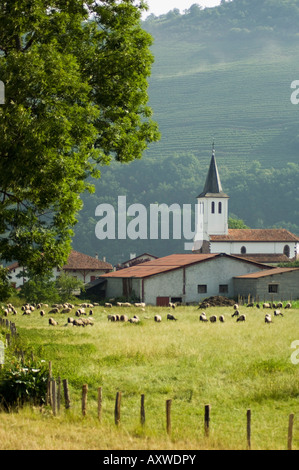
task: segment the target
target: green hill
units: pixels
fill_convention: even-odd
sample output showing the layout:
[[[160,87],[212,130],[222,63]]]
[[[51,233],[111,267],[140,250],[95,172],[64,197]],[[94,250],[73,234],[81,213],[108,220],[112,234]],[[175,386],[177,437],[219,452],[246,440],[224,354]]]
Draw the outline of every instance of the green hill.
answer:
[[[299,0],[234,0],[213,8],[202,9],[194,4],[184,15],[175,10],[159,17],[150,16],[143,24],[155,40],[152,49],[155,59],[149,85],[149,101],[162,135],[160,142],[150,146],[142,160],[123,166],[116,164],[102,169],[102,178],[95,183],[96,195],[84,197],[85,206],[79,217],[74,244],[75,248],[90,254],[98,253],[114,263],[127,259],[131,253],[151,252],[159,256],[174,252],[183,252],[183,241],[145,240],[98,240],[95,236],[95,207],[102,202],[116,206],[118,195],[126,195],[128,205],[137,202],[146,206],[154,202],[162,203],[195,204],[195,198],[202,189],[210,159],[212,142],[215,141],[217,160],[223,186],[230,197],[230,213],[243,220],[251,228],[282,226],[299,234],[298,210],[299,144],[298,106],[291,104],[291,83],[299,78]]]

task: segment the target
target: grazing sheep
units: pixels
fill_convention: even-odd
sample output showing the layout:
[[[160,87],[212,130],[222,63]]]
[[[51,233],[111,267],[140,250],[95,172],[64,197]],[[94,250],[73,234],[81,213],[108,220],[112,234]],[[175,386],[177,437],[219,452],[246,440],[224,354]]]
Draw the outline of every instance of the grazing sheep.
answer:
[[[274,311],[274,316],[283,316],[282,312],[280,311],[282,310],[277,309],[275,310]]]
[[[82,320],[83,319],[74,319],[73,324],[75,326],[83,326],[83,327],[85,326]]]
[[[170,302],[168,306],[174,309],[176,308],[176,304],[171,302]]]
[[[72,317],[68,317],[68,323],[73,324],[74,323],[74,319]]]
[[[241,322],[245,322],[246,320],[246,315],[243,314],[239,316],[236,321],[239,322],[240,321]]]
[[[162,321],[162,317],[159,315],[155,315],[154,319],[156,323],[157,322],[161,322]]]
[[[260,306],[257,302],[256,307],[257,308],[258,308],[259,310]]]
[[[112,303],[105,303],[105,307],[108,308],[112,308]]]
[[[92,316],[93,314],[93,310],[89,310],[89,315]]]
[[[211,323],[215,323],[217,320],[217,316],[216,315],[212,315],[209,319]]]
[[[69,307],[64,308],[61,312],[62,313],[70,313],[72,309]]]
[[[238,304],[234,304],[234,307],[233,305],[234,310],[238,310],[239,309],[239,305]]]
[[[263,303],[263,308],[271,308],[271,304],[269,303]]]
[[[40,311],[40,316],[44,316],[45,315],[45,311],[43,310]]]
[[[25,310],[22,315],[31,315],[31,310],[29,309],[27,310]]]
[[[276,306],[276,308],[282,308],[283,306],[282,302],[278,302]]]
[[[122,314],[121,316],[120,314],[120,321],[123,322],[127,322],[128,321],[128,317],[126,315]]]
[[[130,323],[139,323],[139,321],[140,321],[138,317],[135,316],[131,318],[128,320]]]
[[[140,303],[134,303],[134,306],[137,307],[145,307],[146,305],[146,304],[142,302]]]
[[[271,316],[272,315],[269,314],[265,315],[265,323],[269,323],[267,324],[272,323],[273,323],[272,320]]]
[[[200,315],[199,320],[202,322],[208,322],[208,320],[206,316],[205,312],[202,312]]]
[[[167,320],[172,320],[177,321],[177,317],[176,319],[172,314],[167,314]]]
[[[225,318],[222,314],[219,318],[219,321],[223,323],[225,322]]]
[[[233,317],[237,316],[237,318],[240,314],[239,310],[234,310],[236,311],[232,314],[232,318]]]
[[[53,309],[49,311],[49,314],[58,313],[59,313],[59,308],[57,307],[53,307],[55,308],[51,308]]]
[[[247,304],[247,307],[254,307],[254,303],[252,302],[251,302]]]
[[[49,325],[53,326],[57,326],[58,324],[58,322],[54,320],[54,319],[50,317],[49,320]]]
[[[290,309],[292,306],[292,305],[289,301],[285,306],[284,308],[286,309]]]

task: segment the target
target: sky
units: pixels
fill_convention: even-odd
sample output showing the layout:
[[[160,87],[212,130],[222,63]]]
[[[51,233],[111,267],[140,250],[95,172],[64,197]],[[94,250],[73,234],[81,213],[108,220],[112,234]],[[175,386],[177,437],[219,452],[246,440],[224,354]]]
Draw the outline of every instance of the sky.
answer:
[[[145,15],[153,14],[157,16],[164,14],[174,9],[179,9],[182,14],[185,9],[189,9],[193,4],[197,4],[203,7],[212,7],[216,6],[220,4],[220,0],[146,0],[149,7],[149,11]]]

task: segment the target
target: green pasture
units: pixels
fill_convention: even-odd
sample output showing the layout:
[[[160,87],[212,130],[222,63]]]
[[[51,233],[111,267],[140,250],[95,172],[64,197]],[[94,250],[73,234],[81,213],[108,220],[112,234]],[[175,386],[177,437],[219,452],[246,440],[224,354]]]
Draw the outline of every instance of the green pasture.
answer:
[[[96,307],[93,312],[94,325],[83,328],[70,326],[67,321],[68,314],[51,315],[60,323],[55,327],[49,326],[49,314],[41,318],[37,310],[29,316],[24,316],[20,313],[8,319],[15,322],[19,334],[31,354],[52,364],[53,377],[68,380],[71,400],[70,412],[65,412],[63,399],[59,416],[47,418],[55,421],[62,427],[72,418],[76,421],[91,420],[99,433],[106,429],[118,433],[118,448],[198,448],[241,449],[246,448],[246,411],[252,409],[252,449],[285,449],[287,445],[288,418],[291,413],[295,414],[293,448],[299,449],[299,426],[297,419],[299,408],[299,364],[293,363],[295,349],[290,348],[293,342],[299,339],[299,309],[282,310],[284,317],[275,317],[272,309],[273,324],[264,324],[265,310],[243,306],[240,313],[246,313],[246,323],[237,322],[232,316],[232,307],[216,307],[205,310],[207,315],[225,315],[225,323],[200,323],[199,318],[200,310],[197,306],[177,307],[173,312],[178,321],[167,320],[168,308],[148,307],[143,311],[135,307],[128,308],[118,307],[111,309]],[[135,324],[107,321],[108,313],[124,313],[129,316],[138,315],[141,323]],[[121,404],[121,421],[118,430],[114,429],[114,412],[115,398],[118,391],[122,393]],[[204,407],[208,403],[211,407],[210,437],[204,437]],[[165,402],[172,399],[171,416],[171,437],[166,434]],[[81,408],[82,387],[88,384],[87,416],[83,419]],[[102,387],[102,421],[98,424],[97,411],[98,387]],[[140,405],[141,393],[145,396],[145,424],[143,429],[140,424]],[[154,320],[155,313],[162,315],[162,322],[157,324]],[[131,437],[121,444],[124,435]],[[101,447],[100,443],[92,445]]]

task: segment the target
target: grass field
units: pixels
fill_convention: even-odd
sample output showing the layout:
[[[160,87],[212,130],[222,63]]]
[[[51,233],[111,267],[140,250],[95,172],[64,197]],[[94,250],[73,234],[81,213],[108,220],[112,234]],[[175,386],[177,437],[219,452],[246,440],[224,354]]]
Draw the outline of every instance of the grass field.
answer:
[[[289,413],[295,413],[293,448],[299,450],[299,426],[297,418],[299,407],[299,365],[291,363],[292,342],[299,339],[299,309],[283,310],[284,317],[273,317],[273,324],[264,324],[264,309],[240,307],[247,318],[245,323],[236,323],[232,308],[218,307],[207,309],[207,315],[225,315],[225,323],[200,323],[198,307],[176,307],[177,322],[165,320],[169,308],[146,307],[145,312],[137,312],[137,308],[117,308],[131,317],[137,313],[141,320],[139,324],[108,322],[107,315],[111,311],[98,306],[94,311],[94,326],[80,328],[67,325],[67,315],[56,314],[59,325],[51,328],[48,323],[49,314],[42,318],[36,311],[29,317],[18,314],[8,319],[15,322],[18,332],[34,355],[46,361],[52,361],[53,376],[68,379],[71,399],[71,410],[66,411],[62,402],[60,413],[53,417],[50,409],[25,408],[17,413],[1,413],[0,426],[0,449],[213,449],[246,449],[246,410],[252,409],[252,449],[286,450]],[[117,390],[122,392],[120,426],[114,425],[114,407]],[[211,407],[210,437],[204,436],[204,407],[208,403]],[[82,384],[88,384],[87,414],[83,418],[81,408]],[[171,399],[171,435],[167,435],[165,405],[167,399]],[[102,420],[97,417],[97,387],[102,387],[103,397]],[[145,427],[140,426],[140,395],[145,394]],[[158,313],[162,315],[162,323],[155,323],[153,317]]]

